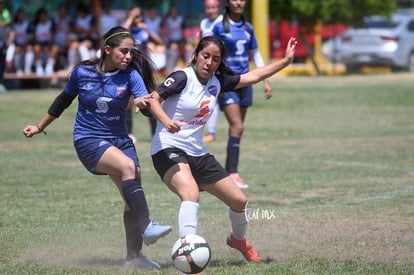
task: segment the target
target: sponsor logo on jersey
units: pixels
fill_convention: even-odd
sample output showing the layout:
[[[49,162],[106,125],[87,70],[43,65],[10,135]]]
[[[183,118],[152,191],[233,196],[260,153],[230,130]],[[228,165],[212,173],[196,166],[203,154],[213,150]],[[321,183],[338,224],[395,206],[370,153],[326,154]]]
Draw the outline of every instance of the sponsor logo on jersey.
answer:
[[[214,96],[218,95],[217,94],[217,87],[215,86],[209,86],[208,89],[208,93]]]

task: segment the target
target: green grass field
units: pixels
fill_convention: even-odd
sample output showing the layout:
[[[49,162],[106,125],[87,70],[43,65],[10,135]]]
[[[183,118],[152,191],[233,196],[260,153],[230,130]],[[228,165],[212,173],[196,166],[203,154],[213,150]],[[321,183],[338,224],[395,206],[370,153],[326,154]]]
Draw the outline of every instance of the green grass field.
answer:
[[[254,108],[249,109],[241,151],[240,172],[250,186],[245,192],[249,198],[250,218],[249,239],[268,262],[261,264],[246,263],[238,252],[227,247],[224,242],[230,228],[227,208],[214,197],[203,193],[200,202],[198,233],[208,240],[212,248],[212,261],[203,274],[414,274],[414,74],[394,74],[390,75],[315,77],[276,76],[271,80],[275,96],[269,101],[264,100],[260,84],[255,86]],[[154,171],[149,154],[150,133],[148,120],[139,114],[134,119],[134,131],[138,138],[137,148],[142,166],[143,183],[153,219],[173,225],[173,232],[152,246],[143,248],[144,254],[162,265],[162,270],[154,273],[140,270],[126,272],[122,266],[125,256],[124,235],[122,219],[123,204],[116,188],[107,176],[94,176],[88,173],[79,162],[72,144],[72,126],[76,107],[75,103],[53,124],[47,129],[48,134],[26,139],[20,132],[25,125],[38,122],[60,90],[43,90],[15,91],[0,95],[0,274],[179,274],[171,264],[170,251],[177,237],[177,217],[179,199],[164,186]],[[216,142],[206,145],[221,162],[225,157],[227,123],[221,113]]]

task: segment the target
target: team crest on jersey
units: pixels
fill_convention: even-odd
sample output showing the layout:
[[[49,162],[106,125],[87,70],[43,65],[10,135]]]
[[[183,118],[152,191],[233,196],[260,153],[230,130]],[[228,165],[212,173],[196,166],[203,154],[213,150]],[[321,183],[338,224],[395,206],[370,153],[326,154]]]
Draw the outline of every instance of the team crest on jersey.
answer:
[[[120,85],[122,86],[117,86],[116,89],[116,93],[119,98],[125,97],[124,96],[126,92],[127,86],[125,85]]]
[[[217,94],[217,87],[215,86],[210,86],[209,88],[208,86],[208,90],[209,94],[210,94],[214,96],[218,95]]]
[[[175,81],[175,79],[170,77],[166,79],[163,84],[164,84],[164,86],[168,87],[174,83]]]

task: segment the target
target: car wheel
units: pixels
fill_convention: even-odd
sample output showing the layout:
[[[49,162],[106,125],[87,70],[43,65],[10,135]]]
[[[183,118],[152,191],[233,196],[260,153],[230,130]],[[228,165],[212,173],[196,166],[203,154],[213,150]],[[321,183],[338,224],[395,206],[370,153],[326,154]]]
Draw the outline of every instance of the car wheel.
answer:
[[[414,52],[412,52],[409,57],[408,64],[408,71],[413,72],[414,72]]]

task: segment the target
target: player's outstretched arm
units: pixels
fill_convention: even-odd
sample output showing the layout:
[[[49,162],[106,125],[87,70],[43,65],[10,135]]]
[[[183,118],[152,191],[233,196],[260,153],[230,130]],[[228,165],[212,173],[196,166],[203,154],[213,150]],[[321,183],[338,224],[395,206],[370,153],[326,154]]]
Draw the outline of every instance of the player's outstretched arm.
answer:
[[[240,81],[234,89],[237,89],[255,84],[269,77],[278,72],[292,63],[294,58],[295,49],[297,42],[296,38],[292,37],[288,42],[285,54],[285,57],[277,61],[262,67],[257,68],[246,73],[241,75]]]

